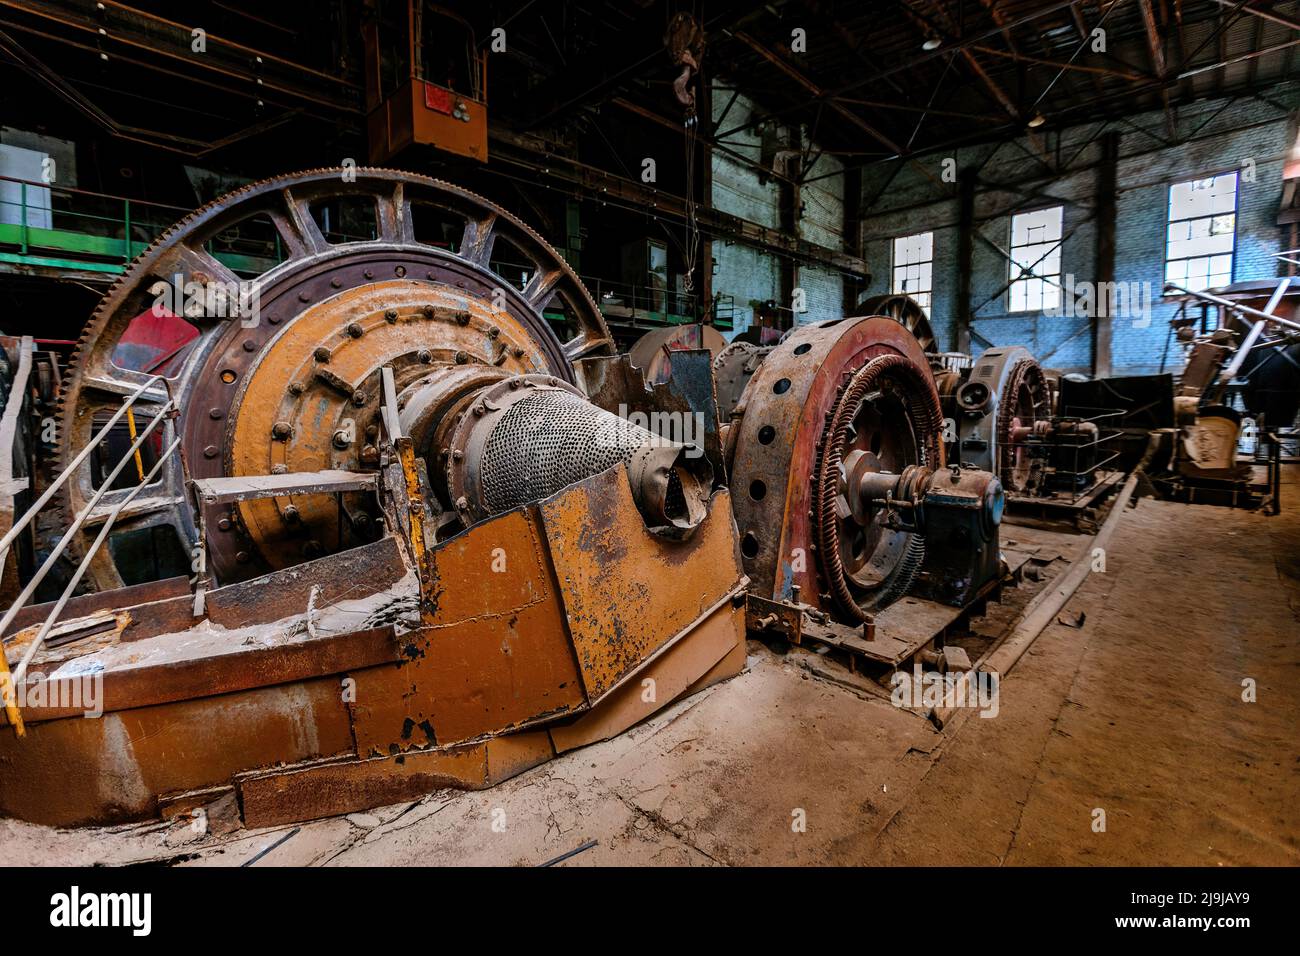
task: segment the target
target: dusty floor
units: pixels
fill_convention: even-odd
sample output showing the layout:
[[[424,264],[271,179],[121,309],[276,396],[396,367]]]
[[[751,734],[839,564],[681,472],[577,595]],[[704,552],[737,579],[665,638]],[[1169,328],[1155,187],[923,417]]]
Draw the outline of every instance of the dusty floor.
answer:
[[[839,665],[799,652],[782,657],[753,642],[747,672],[678,705],[617,739],[571,754],[484,793],[439,792],[415,803],[275,830],[225,832],[218,814],[206,836],[182,822],[68,832],[0,820],[2,860],[10,864],[170,862],[182,865],[541,864],[583,847],[560,865],[863,864],[1300,864],[1300,748],[1300,477],[1292,467],[1280,517],[1149,501],[1124,514],[1106,555],[1106,572],[1091,575],[1061,617],[1087,613],[1081,627],[1052,625],[1002,684],[998,717],[971,717],[938,732],[924,719],[862,689]],[[1026,587],[975,625],[993,635],[1009,623],[1032,589]],[[1003,539],[1050,541],[1040,533],[1007,526]],[[1055,550],[1073,554],[1087,540],[1058,538]],[[1256,702],[1243,701],[1243,681],[1254,681]]]

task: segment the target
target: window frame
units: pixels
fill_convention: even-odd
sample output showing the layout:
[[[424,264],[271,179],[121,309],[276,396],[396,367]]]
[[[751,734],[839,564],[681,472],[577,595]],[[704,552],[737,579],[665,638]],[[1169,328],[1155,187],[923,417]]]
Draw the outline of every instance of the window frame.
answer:
[[[1006,289],[1006,311],[1008,315],[1028,315],[1041,314],[1062,307],[1065,291],[1061,280],[1063,275],[1064,243],[1067,237],[1065,229],[1065,201],[1023,208],[1012,212],[1008,218],[1008,283]],[[1054,209],[1060,211],[1060,236],[1055,240],[1046,240],[1055,245],[1058,272],[1050,274],[1040,274],[1038,270],[1042,262],[1051,252],[1044,254],[1032,267],[1034,272],[1026,276],[1021,276],[1015,258],[1015,218]],[[1040,281],[1045,288],[1051,286],[1057,290],[1058,300],[1055,306],[1045,305],[1045,297],[1040,297],[1040,307],[1012,308],[1013,291],[1017,282]],[[1043,243],[1025,243],[1021,248]]]
[[[1225,253],[1201,254],[1171,258],[1169,231],[1174,224],[1214,218],[1228,213],[1215,213],[1178,219],[1171,218],[1174,187],[1209,179],[1230,176],[1234,177],[1232,217],[1231,248],[1227,254],[1230,258],[1227,285],[1235,281],[1237,260],[1236,255],[1240,213],[1241,186],[1240,167],[1230,167],[1198,175],[1167,181],[1165,190],[1166,210],[1163,233],[1161,286],[1162,298],[1179,298],[1185,293],[1165,291],[1169,281],[1169,266],[1171,262],[1186,262],[1203,258],[1212,260],[1216,256],[1221,256]],[[1181,286],[1188,287],[1185,274]],[[1215,288],[1215,284],[1208,284],[1205,289]]]
[[[929,318],[933,304],[935,248],[935,230],[931,229],[895,236],[890,239],[891,258],[890,267],[890,294],[902,294],[913,298],[921,307],[926,316]],[[930,286],[922,292],[896,288],[897,270],[927,264],[930,268]],[[898,260],[898,244],[905,240],[913,239],[929,235],[929,258],[900,264]],[[919,297],[923,295],[925,299]]]

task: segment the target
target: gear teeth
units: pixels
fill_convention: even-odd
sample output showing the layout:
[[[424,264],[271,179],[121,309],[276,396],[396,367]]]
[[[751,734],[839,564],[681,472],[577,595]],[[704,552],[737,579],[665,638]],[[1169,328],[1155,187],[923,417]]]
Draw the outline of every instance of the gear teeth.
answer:
[[[169,226],[140,253],[110,285],[84,327],[70,355],[67,375],[63,378],[55,404],[55,463],[59,470],[66,469],[77,453],[77,414],[81,404],[83,373],[90,359],[104,348],[103,342],[126,297],[146,279],[161,251],[171,246],[217,212],[234,207],[248,197],[332,178],[342,180],[346,171],[350,183],[362,188],[376,180],[407,183],[442,189],[495,210],[498,216],[545,248],[553,249],[555,261],[567,274],[572,287],[585,298],[588,314],[612,348],[613,338],[589,290],[555,249],[528,225],[487,198],[455,184],[419,174],[383,167],[318,167],[250,182],[204,205]],[[72,513],[77,510],[67,482],[55,497],[56,504]],[[102,581],[95,561],[87,577],[95,577],[96,591],[121,586],[121,580]],[[80,556],[80,541],[73,541],[68,553]]]

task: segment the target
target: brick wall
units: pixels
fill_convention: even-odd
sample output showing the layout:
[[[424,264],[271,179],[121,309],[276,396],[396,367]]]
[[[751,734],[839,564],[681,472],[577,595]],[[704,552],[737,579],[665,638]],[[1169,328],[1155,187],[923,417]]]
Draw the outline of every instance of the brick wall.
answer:
[[[775,255],[735,242],[715,240],[712,250],[717,267],[713,278],[714,292],[735,298],[735,331],[743,331],[752,322],[755,304],[780,297],[781,262]],[[775,177],[763,182],[758,169],[715,149],[712,160],[712,204],[720,210],[776,229],[780,222],[780,187]],[[826,247],[843,250],[844,182],[840,161],[821,155],[807,172],[808,184],[802,189],[798,230],[800,237]],[[842,316],[843,281],[837,272],[800,266],[796,286],[803,290],[807,311],[797,316],[799,322],[813,322]],[[712,96],[714,121],[722,132],[750,122],[756,108],[750,99],[738,95],[727,109],[731,96],[730,90],[715,90]],[[782,128],[774,138],[769,132],[769,150],[765,161],[761,134],[757,128],[728,134],[727,147],[756,163],[772,162],[771,140],[790,142],[791,131]]]
[[[874,277],[872,293],[889,289],[893,237],[928,230],[936,232],[932,321],[943,348],[952,348],[957,289],[958,215],[956,168],[980,167],[974,214],[983,239],[975,239],[972,271],[973,349],[976,353],[991,345],[1024,344],[1051,367],[1087,372],[1092,361],[1089,319],[1082,317],[1009,312],[1005,287],[1010,276],[1007,260],[994,246],[1009,249],[1011,214],[1057,203],[1063,204],[1062,272],[1081,282],[1094,281],[1096,230],[1090,219],[1095,196],[1102,124],[1091,124],[1016,142],[959,149],[950,156],[930,155],[917,160],[940,183],[938,187],[912,163],[895,172],[888,165],[864,171],[864,204],[869,204],[863,223],[864,256]],[[1179,144],[1169,147],[1163,112],[1140,114],[1104,127],[1119,132],[1116,256],[1116,280],[1150,290],[1152,306],[1148,314],[1114,319],[1112,361],[1115,374],[1157,372],[1167,345],[1168,323],[1177,305],[1162,300],[1168,189],[1172,183],[1234,169],[1240,169],[1234,281],[1274,277],[1283,236],[1276,224],[1283,160],[1296,135],[1294,112],[1300,101],[1300,83],[1275,87],[1266,101],[1250,98],[1199,102],[1179,109]],[[1166,359],[1177,367],[1179,351],[1171,347]]]

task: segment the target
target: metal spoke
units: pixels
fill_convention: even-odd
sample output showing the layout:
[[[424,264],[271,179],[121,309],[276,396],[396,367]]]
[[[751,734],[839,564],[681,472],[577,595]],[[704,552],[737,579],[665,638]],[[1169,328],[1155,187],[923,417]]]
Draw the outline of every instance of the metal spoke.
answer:
[[[549,301],[555,292],[556,288],[563,276],[563,272],[558,269],[545,270],[540,268],[529,281],[523,292],[529,304],[540,311]]]
[[[491,212],[481,218],[467,220],[459,253],[462,257],[473,263],[486,267],[490,261],[496,237],[496,226],[498,218],[496,212]]]
[[[288,186],[279,191],[286,211],[282,215],[277,212],[272,213],[272,220],[280,233],[283,242],[290,248],[290,258],[302,258],[323,251],[329,245],[311,214],[309,204],[306,200],[298,198]]]
[[[404,182],[398,181],[393,186],[392,192],[388,194],[380,194],[377,198],[377,224],[380,239],[386,242],[410,243],[414,241],[414,234],[410,202],[405,198]]]
[[[176,291],[181,294],[190,282],[207,288],[211,283],[217,283],[232,291],[238,289],[241,281],[238,276],[206,250],[182,242],[174,245],[160,257],[154,269],[155,274],[166,281],[175,282],[180,276],[180,286]],[[201,318],[205,316],[193,316],[187,314],[185,318]]]
[[[595,353],[610,345],[608,339],[589,339],[580,335],[564,343],[564,353],[571,362]]]

